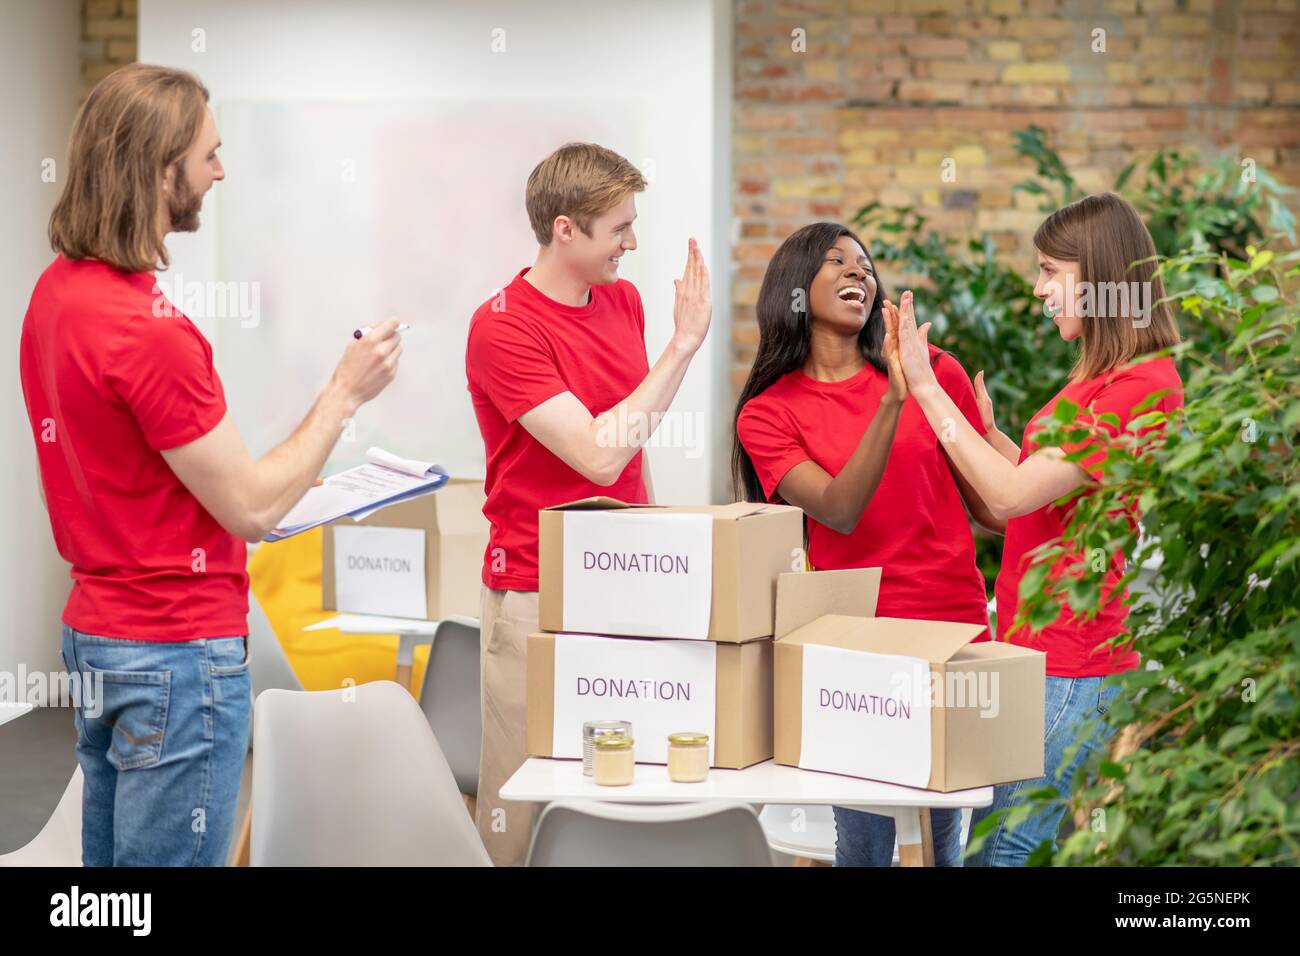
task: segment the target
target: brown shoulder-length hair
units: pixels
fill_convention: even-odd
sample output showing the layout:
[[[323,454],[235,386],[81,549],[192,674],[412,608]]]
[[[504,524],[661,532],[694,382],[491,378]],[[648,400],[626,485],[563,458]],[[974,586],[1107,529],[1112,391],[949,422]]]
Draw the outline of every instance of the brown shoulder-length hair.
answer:
[[[1181,338],[1156,270],[1156,250],[1149,232],[1134,207],[1113,192],[1084,197],[1054,212],[1037,229],[1032,242],[1041,253],[1056,259],[1080,262],[1080,279],[1090,291],[1094,305],[1081,319],[1080,351],[1070,375],[1073,382],[1096,377],[1144,355],[1175,345]],[[1097,304],[1105,302],[1118,307],[1098,309]],[[1139,314],[1138,305],[1145,305],[1147,314]],[[1136,303],[1130,290],[1141,296]]]
[[[65,184],[48,223],[52,248],[71,259],[96,258],[127,272],[147,272],[169,263],[164,241],[169,224],[161,189],[165,169],[179,161],[198,137],[209,95],[202,83],[188,71],[134,63],[115,71],[95,86],[76,116],[69,146]]]

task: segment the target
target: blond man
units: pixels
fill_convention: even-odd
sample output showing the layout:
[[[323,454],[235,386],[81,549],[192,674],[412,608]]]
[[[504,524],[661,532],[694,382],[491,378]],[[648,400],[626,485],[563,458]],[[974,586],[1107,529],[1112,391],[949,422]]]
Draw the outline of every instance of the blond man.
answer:
[[[637,288],[617,275],[622,255],[637,248],[635,195],[646,187],[643,177],[626,159],[599,145],[575,143],[562,147],[538,165],[527,180],[526,209],[539,246],[535,260],[473,314],[467,340],[466,375],[487,458],[486,513],[491,529],[482,575],[481,664],[483,734],[476,822],[493,861],[499,865],[519,865],[527,858],[533,806],[499,799],[500,787],[525,759],[525,660],[527,635],[538,628],[538,509],[600,493],[638,504],[652,500],[653,491],[641,450],[654,428],[640,427],[619,435],[620,423],[653,424],[666,412],[708,330],[711,314],[708,273],[695,240],[690,240],[684,276],[676,282],[673,336],[652,368],[644,344],[644,314]]]

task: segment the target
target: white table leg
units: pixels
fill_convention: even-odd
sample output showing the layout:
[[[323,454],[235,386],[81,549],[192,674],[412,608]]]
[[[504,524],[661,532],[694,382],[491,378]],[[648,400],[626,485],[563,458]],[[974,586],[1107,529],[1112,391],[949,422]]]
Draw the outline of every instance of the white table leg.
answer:
[[[899,851],[900,866],[906,867],[919,866],[934,867],[933,842],[928,808],[919,807],[878,808],[875,812],[886,813],[894,818]]]
[[[397,655],[397,662],[395,680],[401,685],[405,687],[415,696],[419,696],[417,689],[412,686],[414,651],[415,646],[420,642],[421,635],[411,634],[400,634]]]

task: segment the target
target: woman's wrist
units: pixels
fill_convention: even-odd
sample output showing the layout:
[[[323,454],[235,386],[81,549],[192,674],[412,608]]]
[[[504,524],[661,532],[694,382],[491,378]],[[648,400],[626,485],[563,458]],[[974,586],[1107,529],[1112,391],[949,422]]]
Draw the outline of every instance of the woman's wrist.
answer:
[[[932,375],[925,380],[915,383],[909,382],[909,393],[915,397],[923,406],[936,399],[943,392],[936,379]]]

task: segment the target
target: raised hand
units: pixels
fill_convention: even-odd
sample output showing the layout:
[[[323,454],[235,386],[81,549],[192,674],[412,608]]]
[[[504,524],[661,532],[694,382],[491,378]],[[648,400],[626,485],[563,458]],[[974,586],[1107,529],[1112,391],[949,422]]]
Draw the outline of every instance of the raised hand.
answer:
[[[884,300],[882,309],[885,329],[885,335],[882,347],[882,354],[886,361],[889,378],[888,396],[900,403],[907,398],[907,383],[900,360],[898,344],[898,325],[899,321],[897,309],[889,300]]]
[[[898,325],[898,349],[901,366],[905,374],[909,390],[915,393],[919,387],[937,384],[930,361],[927,338],[932,323],[926,323],[918,329],[915,321],[912,291],[903,292],[897,311]]]
[[[992,402],[984,382],[984,371],[980,370],[976,375],[973,382],[977,406],[979,410],[984,430],[986,434],[996,429],[994,410]]]
[[[688,243],[688,255],[682,278],[675,280],[674,322],[675,326],[674,337],[682,344],[694,351],[701,345],[707,334],[711,319],[711,296],[708,270],[696,241],[692,238]]]

